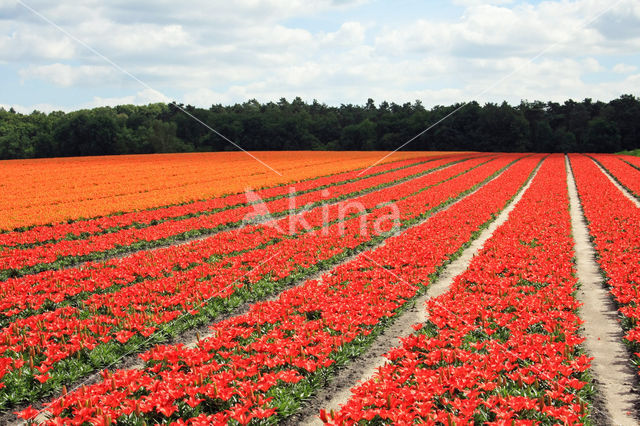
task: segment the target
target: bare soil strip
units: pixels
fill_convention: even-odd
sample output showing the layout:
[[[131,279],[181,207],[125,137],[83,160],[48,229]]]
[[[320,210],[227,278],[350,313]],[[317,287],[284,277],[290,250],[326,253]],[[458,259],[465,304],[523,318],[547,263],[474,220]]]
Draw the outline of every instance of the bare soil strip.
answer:
[[[575,254],[577,274],[580,285],[577,296],[582,305],[580,312],[583,320],[583,335],[586,339],[583,344],[588,354],[594,358],[591,365],[591,373],[598,388],[594,409],[604,413],[605,419],[600,419],[597,412],[598,424],[637,425],[639,418],[634,406],[638,402],[637,393],[633,386],[638,382],[629,362],[630,356],[623,342],[623,332],[619,324],[617,310],[607,290],[598,264],[595,259],[595,250],[592,244],[578,195],[573,175],[567,159],[566,159],[572,230],[575,242]]]
[[[609,172],[609,171],[602,167],[599,162],[591,158],[597,166],[603,173],[624,195],[627,198],[634,203],[636,207],[640,208],[640,200],[637,198],[629,191],[616,180]]]
[[[424,305],[429,298],[436,297],[446,292],[456,277],[465,271],[473,258],[482,248],[498,227],[503,224],[529,187],[539,168],[541,163],[536,168],[530,179],[511,202],[498,216],[461,254],[458,258],[445,267],[436,281],[430,284],[426,293],[416,299],[412,307],[396,317],[393,323],[376,338],[367,351],[357,359],[349,363],[330,383],[303,406],[299,413],[287,420],[286,425],[323,425],[318,416],[320,409],[337,411],[341,405],[345,404],[351,395],[351,388],[371,378],[381,366],[388,362],[384,355],[392,348],[401,344],[400,339],[409,335],[414,331],[412,325],[425,322],[428,318]]]

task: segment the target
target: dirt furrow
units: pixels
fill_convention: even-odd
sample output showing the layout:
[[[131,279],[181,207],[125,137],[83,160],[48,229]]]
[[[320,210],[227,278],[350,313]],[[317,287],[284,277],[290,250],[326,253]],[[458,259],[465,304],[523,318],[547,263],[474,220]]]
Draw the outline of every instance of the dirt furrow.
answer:
[[[637,380],[630,366],[628,351],[623,342],[623,332],[619,324],[617,310],[605,286],[601,271],[595,259],[595,250],[592,244],[571,168],[566,156],[568,186],[573,237],[575,241],[575,257],[578,281],[581,285],[576,296],[583,305],[579,311],[584,322],[583,326],[584,346],[588,354],[594,358],[591,365],[591,372],[598,387],[594,409],[598,424],[629,425],[637,425],[639,420],[634,405],[638,403],[637,393],[634,388]],[[600,414],[604,414],[604,418],[600,418]]]

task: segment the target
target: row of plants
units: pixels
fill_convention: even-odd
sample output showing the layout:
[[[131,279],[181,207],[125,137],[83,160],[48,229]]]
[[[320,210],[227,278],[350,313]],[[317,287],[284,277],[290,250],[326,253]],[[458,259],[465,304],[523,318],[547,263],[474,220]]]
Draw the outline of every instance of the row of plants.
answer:
[[[640,169],[640,156],[634,155],[625,155],[621,157],[623,160],[637,169]]]
[[[598,168],[592,159],[585,156],[571,155],[570,160],[583,210],[596,251],[598,262],[606,280],[607,285],[619,309],[622,319],[621,323],[626,333],[625,340],[635,355],[633,362],[640,365],[640,221],[640,209],[619,190]],[[634,170],[630,173],[640,173]]]
[[[23,249],[6,249],[0,253],[0,276],[17,276],[72,265],[82,261],[99,259],[133,251],[151,248],[213,233],[242,225],[248,216],[255,214],[256,209],[254,205],[246,203],[241,206],[220,211],[172,220],[140,228],[129,228],[110,233],[94,235],[83,239],[65,240]],[[323,203],[333,202],[420,176],[431,171],[435,167],[439,167],[451,162],[463,160],[464,156],[456,159],[436,160],[365,178],[309,192],[293,197],[281,197],[260,204],[259,209],[267,211],[273,216],[280,216],[304,209],[308,204],[317,205]]]
[[[389,197],[371,201],[386,204],[369,212],[365,222],[358,216],[294,238],[287,238],[277,243],[211,264],[193,267],[178,276],[163,277],[153,280],[143,280],[110,292],[92,295],[75,306],[69,305],[14,321],[0,333],[0,355],[13,362],[5,364],[1,383],[5,385],[0,391],[0,406],[11,406],[22,401],[36,399],[65,383],[78,379],[96,368],[108,365],[123,354],[135,352],[170,335],[208,321],[246,301],[259,299],[308,274],[336,263],[347,256],[363,250],[384,240],[393,229],[393,221],[382,221],[395,209],[399,210],[400,226],[408,226],[431,211],[471,191],[512,163],[517,156],[504,157],[485,164],[459,176],[427,189],[410,185],[399,185],[389,189],[403,195],[392,205],[388,204]],[[456,177],[456,168],[469,166],[457,165],[440,171]],[[434,173],[431,184],[443,180]]]
[[[50,422],[80,422],[138,424],[175,421],[179,424],[216,424],[224,422],[277,422],[294,411],[302,399],[309,396],[337,366],[358,354],[393,316],[428,285],[440,268],[457,255],[506,205],[531,176],[541,157],[530,157],[521,160],[468,196],[397,236],[388,238],[384,244],[334,268],[330,273],[281,293],[277,299],[253,304],[248,313],[213,324],[210,337],[200,340],[194,348],[183,345],[159,345],[140,356],[147,363],[142,370],[103,371],[103,381],[63,395],[49,404]],[[413,210],[411,225],[428,215],[427,206],[410,201],[405,204]],[[443,184],[423,193],[432,196],[439,191],[442,198],[451,200],[452,194],[447,194]],[[30,407],[19,414],[24,418],[32,418],[37,412]],[[470,173],[459,180],[476,189]]]
[[[19,318],[33,315],[40,310],[51,310],[63,303],[76,304],[95,293],[109,292],[141,281],[172,277],[179,280],[181,275],[198,266],[206,269],[225,258],[239,256],[248,251],[264,248],[286,238],[298,237],[302,233],[311,231],[356,215],[361,215],[376,208],[379,204],[393,202],[465,173],[487,161],[478,159],[461,162],[440,170],[435,169],[413,180],[409,180],[333,204],[323,205],[278,219],[221,232],[205,239],[157,250],[139,252],[130,256],[101,263],[91,263],[81,267],[40,273],[12,279],[0,283],[0,326],[5,326]],[[361,212],[348,209],[352,204],[366,210]]]
[[[458,276],[447,293],[427,301],[428,322],[414,326],[418,332],[402,340],[402,346],[393,349],[386,354],[390,362],[378,370],[374,377],[353,389],[349,401],[336,413],[321,412],[321,416],[327,423],[352,424],[364,420],[380,424],[425,422],[429,424],[574,424],[587,422],[593,389],[588,372],[590,360],[581,349],[579,303],[575,297],[577,282],[573,260],[574,255],[566,177],[563,156],[555,155],[545,161],[529,188],[504,224],[498,228],[464,273]]]
[[[130,227],[156,224],[168,219],[183,218],[207,212],[212,212],[247,204],[246,197],[242,192],[221,197],[163,206],[137,211],[126,212],[93,218],[45,225],[40,225],[25,229],[0,233],[0,247],[26,247],[63,240],[83,239],[89,236],[104,233],[112,232]],[[356,170],[328,175],[297,182],[273,186],[256,190],[257,194],[264,200],[270,200],[289,195],[294,189],[296,194],[300,194],[336,185],[419,164],[433,159],[424,158],[397,161],[375,166],[368,170]]]
[[[592,158],[612,176],[617,182],[623,186],[636,197],[640,199],[640,171],[621,159],[619,156],[603,155],[601,154],[589,156]]]

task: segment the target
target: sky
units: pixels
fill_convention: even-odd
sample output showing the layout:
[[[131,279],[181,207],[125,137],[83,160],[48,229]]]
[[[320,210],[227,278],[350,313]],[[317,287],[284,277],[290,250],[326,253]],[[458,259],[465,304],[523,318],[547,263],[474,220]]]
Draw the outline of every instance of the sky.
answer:
[[[202,107],[240,103],[252,99],[264,102],[299,96],[309,102],[314,99],[330,105],[365,104],[368,99],[401,103],[419,100],[427,107],[471,101],[518,104],[522,100],[562,101],[589,98],[606,102],[623,94],[640,95],[640,0],[575,0],[571,1],[379,0],[108,0],[0,0],[0,106],[21,112],[67,110],[105,106],[175,101]]]

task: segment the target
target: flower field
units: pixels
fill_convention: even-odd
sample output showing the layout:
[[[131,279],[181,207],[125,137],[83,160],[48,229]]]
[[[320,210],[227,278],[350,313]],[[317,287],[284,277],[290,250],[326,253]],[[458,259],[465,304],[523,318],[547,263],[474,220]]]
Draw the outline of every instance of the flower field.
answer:
[[[422,417],[435,422],[477,423],[528,420],[546,423],[577,423],[585,413],[584,401],[588,400],[588,392],[584,391],[589,379],[583,375],[590,361],[580,350],[578,305],[572,294],[576,284],[571,259],[573,255],[566,183],[563,158],[546,159],[529,189],[505,224],[497,230],[465,272],[457,277],[450,291],[428,302],[429,321],[415,334],[405,340],[402,347],[389,352],[390,363],[368,382],[354,390],[354,397],[335,417],[336,421],[370,420],[377,416],[393,421],[412,422]]]
[[[211,198],[241,192],[247,187],[260,188],[363,168],[378,160],[385,153],[373,152],[348,153],[306,152],[301,163],[299,153],[265,152],[254,153],[266,166],[243,153],[231,152],[227,153],[173,155],[165,154],[142,156],[90,157],[5,161],[0,172],[0,185],[3,203],[0,207],[0,229],[10,229],[99,216]],[[392,159],[425,157],[425,153],[410,153],[396,153]]]
[[[598,424],[613,414],[591,366],[593,359],[628,365],[637,377],[640,358],[640,227],[639,193],[640,169],[626,156],[469,153],[400,153],[373,165],[385,153],[265,153],[255,154],[283,175],[275,173],[249,157],[234,154],[166,155],[5,162],[0,223],[0,333],[0,418],[7,423],[20,419],[45,424],[292,424],[307,411],[319,424]],[[627,357],[609,360],[606,353],[588,353],[582,343],[599,337],[587,335],[578,290],[582,285],[572,218],[584,218],[610,300]],[[343,376],[343,369],[366,356],[371,344],[390,338],[385,364],[372,375],[351,381]],[[319,389],[337,381],[352,392],[335,411],[314,400]],[[442,295],[430,297],[430,291],[465,252],[474,254]],[[389,336],[384,332],[410,309],[424,310],[426,321],[407,325],[405,334]],[[579,200],[570,199],[571,172]],[[487,240],[477,250],[471,243],[482,236]],[[59,179],[52,178],[63,167],[70,171]],[[428,301],[412,307],[420,296]]]

